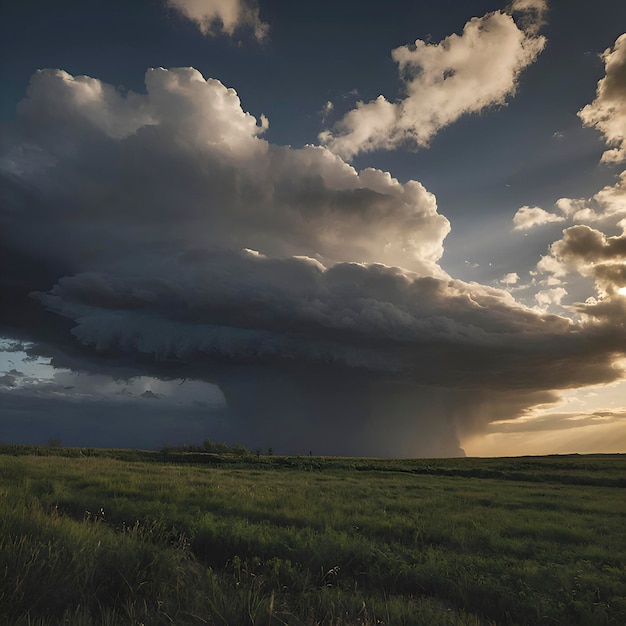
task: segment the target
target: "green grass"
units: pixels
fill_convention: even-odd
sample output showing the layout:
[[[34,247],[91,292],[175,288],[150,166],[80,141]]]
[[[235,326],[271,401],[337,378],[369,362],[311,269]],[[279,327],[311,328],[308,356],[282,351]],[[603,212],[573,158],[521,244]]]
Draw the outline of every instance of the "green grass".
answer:
[[[5,447],[0,449],[0,624],[160,624],[427,625],[560,624],[588,626],[626,623],[626,457],[622,455],[493,459],[393,460],[191,454]]]

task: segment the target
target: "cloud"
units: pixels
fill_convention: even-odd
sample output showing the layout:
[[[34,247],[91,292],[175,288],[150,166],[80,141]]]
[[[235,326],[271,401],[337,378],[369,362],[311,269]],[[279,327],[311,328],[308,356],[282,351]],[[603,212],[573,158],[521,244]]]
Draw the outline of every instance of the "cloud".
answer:
[[[167,0],[167,5],[179,12],[185,17],[196,24],[203,35],[213,35],[221,31],[230,36],[234,34],[235,30],[241,28],[249,28],[253,30],[255,38],[260,41],[266,37],[269,28],[268,24],[262,22],[259,16],[259,8],[256,0]]]
[[[626,419],[626,411],[615,411],[607,410],[605,411],[595,411],[591,413],[551,413],[527,419],[501,422],[492,424],[489,428],[490,432],[532,432],[536,431],[573,429],[603,423],[619,422]]]
[[[321,261],[378,261],[428,273],[434,272],[450,225],[437,211],[435,198],[417,181],[401,184],[387,173],[369,168],[360,173],[324,148],[309,146],[296,150],[270,145],[260,137],[265,125],[243,110],[236,92],[188,67],[171,70],[157,68],[146,73],[147,94],[123,94],[95,79],[73,78],[57,69],[36,72],[20,109],[22,125],[36,135],[31,143],[18,140],[3,156],[4,167],[17,193],[33,193],[64,208],[52,217],[47,206],[32,206],[30,211],[49,223],[55,235],[40,243],[80,271],[81,259],[98,255],[93,247],[70,242],[63,229],[76,220],[80,231],[97,222],[128,255],[135,247],[134,236],[146,243],[161,238],[160,228],[171,229],[170,241],[253,249],[267,254],[312,256]],[[82,94],[88,83],[88,98]]]
[[[478,456],[501,456],[504,447],[508,455],[594,454],[600,451],[604,453],[622,453],[626,444],[626,438],[624,426],[621,420],[617,419],[612,421],[590,420],[587,424],[574,428],[556,428],[552,429],[496,432],[471,440],[467,445],[470,454]]]
[[[618,175],[616,184],[606,186],[589,199],[581,198],[576,199],[568,198],[560,198],[556,203],[557,208],[568,218],[576,223],[594,223],[603,222],[609,226],[626,216],[626,169]]]
[[[552,244],[552,250],[555,257],[564,262],[571,264],[584,271],[602,262],[622,262],[626,260],[626,236],[607,237],[601,232],[585,225],[579,225],[564,230],[562,239]]]
[[[593,323],[608,323],[623,327],[626,316],[626,303],[620,291],[626,284],[626,171],[620,171],[614,184],[605,186],[590,198],[560,198],[556,203],[557,208],[575,225],[563,230],[563,237],[551,244],[549,254],[543,257],[537,266],[538,272],[558,277],[564,286],[557,291],[541,292],[535,296],[540,304],[558,304],[565,296],[561,289],[568,289],[583,279],[594,279],[596,296],[574,304],[572,308]],[[622,35],[617,40],[613,48],[605,51],[603,56],[607,75],[599,81],[595,100],[578,113],[586,125],[597,127],[603,133],[608,144],[616,147],[603,154],[602,160],[605,164],[624,160],[624,139],[626,128],[626,109],[623,96],[626,79],[626,36]]]
[[[304,258],[277,259],[243,253],[239,255],[194,252],[167,263],[157,263],[141,277],[87,273],[61,279],[49,293],[38,296],[47,308],[74,321],[72,334],[83,343],[96,346],[102,352],[130,351],[186,363],[213,357],[234,362],[251,359],[268,364],[297,361],[309,364],[335,364],[378,372],[419,372],[420,379],[445,385],[450,364],[447,359],[439,365],[422,363],[424,344],[455,343],[459,350],[477,351],[505,346],[515,351],[514,334],[523,334],[525,343],[574,330],[568,321],[555,317],[543,318],[516,304],[507,292],[451,280],[417,276],[397,268],[340,263],[328,268]],[[482,379],[477,372],[464,372],[466,382]],[[501,379],[504,383],[507,375],[503,368]]]
[[[598,294],[603,298],[609,298],[617,295],[618,290],[626,284],[626,235],[608,237],[600,231],[585,225],[577,225],[564,230],[563,237],[552,244],[550,257],[545,257],[539,267],[542,271],[553,273],[559,276],[564,276],[568,272],[574,272],[582,276],[589,276],[594,277]]]
[[[536,226],[551,223],[564,221],[565,218],[548,212],[539,207],[522,206],[516,213],[513,219],[515,226],[514,230],[528,230]]]
[[[528,18],[533,12],[536,16],[528,21],[534,27],[520,28],[509,14],[497,11],[467,22],[461,35],[453,34],[436,44],[418,40],[413,44],[396,48],[392,52],[392,58],[398,65],[406,95],[396,103],[389,102],[383,95],[367,103],[360,102],[330,129],[320,133],[319,140],[334,152],[349,159],[359,153],[382,149],[389,150],[405,145],[414,148],[426,146],[437,132],[465,114],[480,112],[489,106],[504,105],[507,97],[515,92],[521,72],[534,61],[545,45],[545,38],[536,35],[537,15],[544,15],[538,8],[542,2],[516,2],[517,8]]]
[[[19,377],[12,373],[5,373],[0,376],[0,387],[11,388],[16,387],[18,383]]]
[[[562,238],[551,244],[549,256],[544,257],[538,265],[540,271],[563,277],[573,274],[594,279],[597,294],[600,300],[592,297],[576,305],[576,310],[592,319],[605,321],[617,326],[623,326],[626,319],[626,303],[619,291],[626,283],[626,235],[608,237],[602,232],[585,225],[577,225],[564,230]],[[536,297],[540,304],[559,303],[566,294],[565,289],[559,287],[548,292],[540,292]],[[558,294],[558,300],[553,299]]]
[[[322,108],[320,113],[323,121],[325,121],[327,117],[332,111],[334,109],[334,105],[332,101],[328,100]]]
[[[535,299],[540,306],[547,307],[551,305],[560,305],[564,297],[567,296],[567,292],[565,288],[561,287],[555,287],[547,290],[540,291],[535,295]]]
[[[158,394],[156,394],[150,390],[145,390],[141,395],[142,398],[152,400],[158,400],[162,397]]]
[[[190,380],[218,385],[225,397],[230,424],[244,443],[297,452],[349,454],[447,456],[462,454],[460,440],[497,419],[523,414],[530,406],[554,400],[554,390],[618,380],[624,373],[616,357],[626,349],[626,329],[607,316],[588,326],[523,307],[505,290],[452,279],[438,264],[450,223],[438,212],[435,197],[416,181],[401,183],[387,173],[370,168],[359,172],[323,146],[295,149],[270,145],[262,136],[266,123],[243,110],[236,92],[190,68],[148,70],[145,94],[123,93],[100,81],[49,69],[35,74],[12,131],[4,137],[0,158],[3,188],[0,283],[5,305],[0,311],[0,326],[7,335],[33,343],[30,353],[50,357],[54,366],[96,376]],[[48,388],[60,408],[83,393],[98,394],[79,385],[76,389]],[[614,259],[622,244],[606,238],[597,247],[605,264]],[[163,402],[146,403],[140,394],[172,395],[151,382],[134,393],[141,405],[162,406]],[[553,262],[560,266],[566,252],[556,247]],[[41,406],[32,398],[19,401],[25,406]]]
[[[77,404],[85,402],[89,404],[104,403],[119,410],[130,405],[139,406],[143,399],[159,399],[161,405],[181,412],[196,407],[199,401],[212,411],[223,409],[225,402],[223,396],[217,387],[200,381],[172,380],[161,380],[146,376],[127,377],[118,370],[110,372],[98,371],[87,373],[83,372],[78,376],[71,370],[59,367],[54,369],[48,367],[40,371],[40,376],[12,370],[0,377],[0,401],[3,405],[11,399],[17,403],[23,401],[26,405],[32,399],[58,401]]]
[[[175,410],[176,420],[172,420],[172,406],[158,402],[123,402],[110,399],[84,400],[77,401],[63,397],[47,397],[18,393],[0,394],[2,409],[0,416],[0,430],[3,442],[44,446],[50,438],[60,439],[65,446],[88,447],[129,447],[141,449],[153,449],[166,444],[184,444],[203,441],[208,429],[217,440],[233,441],[235,437],[227,418],[220,410],[210,411],[201,407],[191,407],[185,411]]]
[[[613,47],[605,50],[602,56],[605,64],[605,76],[599,81],[595,100],[583,108],[579,114],[585,125],[595,127],[603,133],[608,144],[614,147],[604,152],[602,162],[615,163],[626,160],[626,34],[622,34],[616,41]]]
[[[505,285],[509,286],[514,285],[518,283],[520,278],[518,274],[514,272],[513,272],[506,274],[499,282]]]
[[[606,453],[620,453],[626,443],[626,431],[624,427],[626,414],[623,410],[567,411],[550,411],[546,409],[544,413],[528,415],[520,419],[495,422],[490,425],[487,434],[468,443],[468,448],[472,455],[489,456],[500,456],[503,445],[512,454],[569,454],[573,453],[586,454],[602,451]]]
[[[523,29],[535,35],[546,22],[546,18],[548,11],[548,5],[547,0],[514,0],[509,8],[512,14],[517,14],[518,20]]]
[[[72,320],[72,335],[82,344],[108,359],[126,358],[165,366],[170,375],[197,377],[219,384],[231,409],[257,443],[269,435],[282,450],[303,450],[310,446],[334,453],[450,455],[459,454],[458,433],[475,430],[498,416],[509,417],[551,397],[545,390],[616,380],[622,373],[612,360],[617,343],[625,339],[603,328],[588,333],[560,317],[539,315],[517,305],[506,292],[456,281],[414,276],[396,268],[339,263],[327,269],[307,259],[276,259],[246,253],[224,257],[196,254],[178,259],[175,267],[156,264],[146,276],[138,277],[79,275],[62,279],[41,301],[50,310]]]

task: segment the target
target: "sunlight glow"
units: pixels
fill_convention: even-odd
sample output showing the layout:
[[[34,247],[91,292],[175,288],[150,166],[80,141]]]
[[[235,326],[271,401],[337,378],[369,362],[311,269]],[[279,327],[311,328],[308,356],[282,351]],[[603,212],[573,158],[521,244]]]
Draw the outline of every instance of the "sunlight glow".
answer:
[[[618,289],[617,292],[619,295],[626,296],[626,286]]]

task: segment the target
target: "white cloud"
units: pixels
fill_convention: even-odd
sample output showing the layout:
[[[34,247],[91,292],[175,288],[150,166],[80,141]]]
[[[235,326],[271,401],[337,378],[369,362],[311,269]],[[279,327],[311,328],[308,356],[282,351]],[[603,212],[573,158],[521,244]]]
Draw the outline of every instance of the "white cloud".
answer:
[[[565,267],[553,256],[549,255],[543,255],[537,265],[537,270],[541,273],[548,273],[553,275],[557,277],[562,277],[566,275],[567,271]]]
[[[231,37],[238,28],[247,27],[252,29],[257,40],[261,40],[267,35],[268,25],[260,20],[258,5],[255,0],[167,0],[167,4],[195,23],[204,35],[213,35],[217,32],[222,31]]]
[[[380,149],[393,149],[399,141],[398,136],[398,122],[401,112],[398,106],[387,101],[382,94],[377,99],[366,103],[359,101],[354,109],[346,114],[335,126],[335,131],[323,131],[319,136],[321,143],[327,145],[329,149],[347,159],[354,157],[359,152]]]
[[[564,218],[548,212],[539,207],[534,207],[524,206],[517,211],[513,219],[515,226],[514,230],[528,230],[536,226],[554,222],[559,222],[564,221]]]
[[[37,71],[32,77],[27,90],[27,98],[19,103],[20,114],[41,123],[41,131],[51,131],[56,123],[64,124],[65,120],[72,119],[71,131],[75,134],[91,129],[96,129],[112,139],[119,139],[129,136],[139,128],[154,123],[146,97],[132,92],[122,93],[113,86],[88,76],[74,76],[60,69],[45,69]]]
[[[581,211],[585,210],[586,202],[584,199],[573,199],[564,197],[557,200],[556,205],[559,210],[566,216],[570,217]]]
[[[593,200],[598,204],[600,216],[607,218],[626,216],[626,169],[620,173],[616,184],[606,186],[593,196]]]
[[[329,100],[325,104],[322,108],[321,112],[322,120],[325,120],[330,113],[331,113],[334,108],[334,106],[333,102]]]
[[[547,13],[548,7],[547,0],[513,0],[511,7],[512,12],[529,12],[537,14],[542,17]]]
[[[252,115],[243,111],[236,90],[226,88],[219,80],[205,78],[194,68],[178,68],[174,70],[150,68],[145,75],[147,94],[119,91],[113,86],[88,76],[73,76],[63,70],[53,69],[38,70],[32,77],[27,92],[27,98],[19,103],[19,113],[30,123],[40,125],[39,141],[47,139],[67,145],[84,141],[80,136],[87,134],[100,133],[113,140],[125,139],[141,130],[156,127],[175,131],[180,142],[235,158],[251,158],[266,150],[266,143],[258,140],[257,136],[267,128],[267,119],[262,115],[259,123]]]
[[[550,305],[560,305],[563,299],[567,295],[567,291],[562,287],[557,287],[552,289],[540,291],[535,295],[535,299],[540,306],[546,307]]]
[[[507,273],[499,282],[505,285],[509,286],[517,284],[519,282],[520,278],[518,274],[514,272],[510,273]]]
[[[468,21],[461,35],[452,34],[436,45],[418,39],[413,45],[399,47],[392,51],[392,58],[397,61],[407,95],[396,103],[389,102],[383,95],[367,103],[360,102],[331,129],[320,133],[320,140],[336,153],[348,159],[363,151],[395,148],[404,144],[413,147],[426,146],[438,131],[465,114],[478,112],[490,106],[505,104],[507,96],[515,92],[520,73],[533,62],[545,44],[545,39],[517,26],[511,15],[498,11]]]
[[[622,34],[616,41],[613,48],[606,49],[602,56],[605,63],[605,77],[598,82],[597,92],[595,100],[580,111],[579,115],[586,125],[595,127],[603,133],[608,144],[616,147],[604,152],[602,159],[606,163],[626,161],[626,34]]]
[[[560,198],[555,205],[572,221],[579,224],[604,222],[608,226],[626,216],[626,169],[619,174],[616,184],[607,185],[590,198],[580,198],[576,199],[568,198]]]
[[[327,262],[345,261],[376,262],[406,267],[417,272],[445,275],[437,265],[450,224],[438,212],[435,198],[416,180],[401,184],[387,173],[369,168],[360,173],[323,147],[307,146],[299,150],[269,145],[260,135],[268,123],[245,112],[235,91],[191,68],[168,69],[158,68],[146,72],[147,94],[122,93],[96,79],[72,76],[57,69],[36,72],[20,109],[23,124],[36,129],[39,144],[19,142],[3,156],[4,167],[32,189],[55,195],[67,218],[83,224],[89,219],[113,230],[113,237],[123,246],[127,235],[113,226],[123,216],[143,214],[145,219],[157,219],[175,234],[197,244],[252,248],[266,254],[311,256]],[[75,262],[80,262],[79,244],[60,244],[67,237],[61,233],[48,243],[63,257],[76,253]],[[103,167],[97,153],[105,148],[118,154]],[[141,237],[147,239],[158,234],[146,227]],[[66,184],[57,188],[60,168]],[[93,257],[92,249],[83,253]]]

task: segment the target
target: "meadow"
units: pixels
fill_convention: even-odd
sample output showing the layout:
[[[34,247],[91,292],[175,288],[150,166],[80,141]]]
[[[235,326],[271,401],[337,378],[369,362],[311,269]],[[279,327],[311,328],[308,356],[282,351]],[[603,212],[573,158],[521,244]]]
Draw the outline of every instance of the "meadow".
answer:
[[[86,624],[333,625],[508,625],[557,624],[589,626],[626,624],[626,455],[561,456],[508,459],[442,459],[394,460],[189,453],[166,450],[154,452],[1,446],[0,451],[0,623],[13,625]]]

